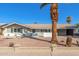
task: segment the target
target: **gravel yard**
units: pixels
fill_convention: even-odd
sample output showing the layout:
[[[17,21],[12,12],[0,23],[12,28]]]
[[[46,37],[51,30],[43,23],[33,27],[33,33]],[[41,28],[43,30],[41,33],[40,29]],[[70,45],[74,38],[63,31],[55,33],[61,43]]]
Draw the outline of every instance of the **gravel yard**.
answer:
[[[14,46],[23,47],[50,47],[50,44],[51,38],[46,38],[42,37],[32,38],[27,37],[21,38],[17,38],[9,39],[1,37],[0,40],[0,47],[8,47],[10,42],[12,42],[16,45]],[[59,36],[57,37],[58,41],[61,45],[57,45],[61,47],[62,45],[63,47],[63,43],[65,46],[66,40],[67,37],[65,36]],[[73,37],[72,40],[73,38],[73,43],[76,44],[76,40],[78,40],[79,42],[79,37]],[[75,46],[74,44],[73,46]]]

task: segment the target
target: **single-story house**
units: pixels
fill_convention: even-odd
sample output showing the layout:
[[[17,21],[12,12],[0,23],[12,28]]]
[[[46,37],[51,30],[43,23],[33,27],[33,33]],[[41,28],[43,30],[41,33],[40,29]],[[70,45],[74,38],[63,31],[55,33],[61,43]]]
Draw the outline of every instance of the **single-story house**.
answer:
[[[0,35],[3,35],[5,37],[17,37],[30,36],[36,36],[34,35],[39,36],[48,37],[52,37],[52,25],[50,24],[21,24],[13,23],[9,23],[11,24],[6,24],[0,25]],[[57,34],[60,35],[72,35],[79,34],[79,28],[78,28],[74,25],[62,24],[58,24],[57,27]]]

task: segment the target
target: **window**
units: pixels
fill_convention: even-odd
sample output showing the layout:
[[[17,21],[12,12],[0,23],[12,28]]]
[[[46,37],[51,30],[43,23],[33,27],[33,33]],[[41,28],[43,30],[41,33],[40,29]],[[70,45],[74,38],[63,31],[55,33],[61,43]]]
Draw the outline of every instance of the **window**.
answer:
[[[42,29],[42,32],[45,32],[45,29]]]
[[[11,28],[8,28],[7,31],[9,34],[11,32]]]
[[[50,29],[48,29],[48,32],[50,32]]]
[[[43,31],[41,28],[41,33]]]
[[[60,32],[62,32],[62,29],[60,29]]]
[[[40,32],[39,28],[38,31],[39,32]]]
[[[47,32],[47,29],[45,29],[45,32]]]
[[[20,28],[16,29],[18,30],[18,32],[22,33],[22,29]]]
[[[32,30],[34,34],[35,30],[35,29]]]
[[[13,33],[13,28],[11,28],[11,33]]]
[[[38,30],[40,29],[36,29],[36,32],[40,31]]]
[[[17,32],[17,29],[14,29],[14,32]]]
[[[79,28],[78,31],[79,33]]]

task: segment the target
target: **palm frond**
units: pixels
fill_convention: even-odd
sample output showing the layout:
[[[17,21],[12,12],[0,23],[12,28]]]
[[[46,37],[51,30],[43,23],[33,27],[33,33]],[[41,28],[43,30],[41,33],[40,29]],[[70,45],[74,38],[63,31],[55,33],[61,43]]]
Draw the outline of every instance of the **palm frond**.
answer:
[[[44,6],[48,5],[48,3],[47,3],[42,3],[40,7],[41,10]]]

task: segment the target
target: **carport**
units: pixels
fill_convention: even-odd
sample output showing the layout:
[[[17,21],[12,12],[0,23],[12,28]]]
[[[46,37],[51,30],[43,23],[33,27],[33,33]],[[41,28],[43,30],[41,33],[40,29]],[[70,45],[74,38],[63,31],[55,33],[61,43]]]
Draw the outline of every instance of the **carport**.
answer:
[[[73,36],[73,33],[74,29],[66,29],[66,35],[70,35]]]
[[[74,28],[76,28],[72,25],[73,26],[66,26],[66,35],[70,35],[73,36],[74,34]]]

